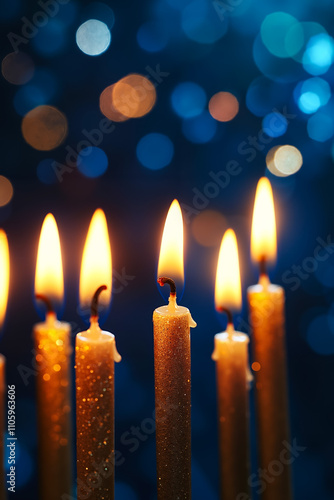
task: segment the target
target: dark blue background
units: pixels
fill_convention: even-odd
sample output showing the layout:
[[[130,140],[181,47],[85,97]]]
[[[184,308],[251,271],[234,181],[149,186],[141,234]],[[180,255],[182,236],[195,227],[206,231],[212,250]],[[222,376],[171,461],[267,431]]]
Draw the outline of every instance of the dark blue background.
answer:
[[[278,260],[271,274],[272,282],[285,285],[287,301],[287,347],[292,435],[306,449],[293,464],[295,500],[333,499],[334,328],[333,323],[334,257],[330,254],[326,261],[316,263],[317,269],[307,273],[295,290],[283,280],[284,273],[314,254],[318,237],[326,240],[333,228],[333,161],[331,155],[332,140],[315,140],[308,136],[307,121],[312,115],[301,112],[293,93],[298,83],[311,77],[299,63],[293,77],[289,77],[291,59],[268,56],[280,75],[263,80],[271,92],[260,91],[258,100],[247,102],[247,93],[252,82],[262,74],[254,59],[254,55],[266,64],[264,55],[253,46],[266,15],[279,11],[290,13],[300,21],[318,21],[331,35],[333,26],[334,5],[328,0],[265,1],[243,0],[220,20],[213,3],[207,2],[209,25],[220,30],[220,23],[226,23],[227,32],[214,43],[204,44],[188,39],[179,20],[190,2],[159,0],[105,2],[115,13],[111,45],[104,54],[94,58],[83,54],[76,45],[75,34],[80,24],[91,17],[86,8],[90,2],[71,0],[58,14],[63,45],[52,54],[41,54],[41,46],[54,37],[47,24],[42,30],[46,38],[38,43],[38,37],[18,47],[32,57],[36,67],[51,72],[55,87],[52,99],[40,97],[38,103],[54,105],[66,115],[70,129],[64,143],[52,152],[36,151],[23,140],[20,127],[22,118],[13,107],[18,87],[2,79],[2,127],[0,141],[0,173],[10,179],[15,190],[11,204],[0,208],[0,221],[8,236],[11,255],[12,273],[8,312],[0,347],[8,361],[7,378],[17,389],[17,415],[18,455],[16,500],[33,498],[37,496],[35,378],[31,376],[26,387],[18,372],[18,365],[32,366],[32,326],[38,319],[33,302],[33,284],[38,238],[44,216],[51,210],[58,222],[63,252],[66,298],[63,320],[72,321],[75,333],[85,326],[76,311],[81,254],[90,218],[97,207],[105,209],[110,231],[114,270],[134,276],[120,293],[115,293],[110,314],[103,327],[115,333],[122,362],[116,366],[116,447],[126,458],[124,464],[116,468],[116,499],[131,500],[156,498],[155,441],[153,433],[132,453],[120,441],[121,435],[153,415],[154,405],[152,311],[163,302],[156,287],[156,267],[164,219],[171,201],[176,197],[181,203],[194,208],[194,189],[203,193],[211,179],[208,172],[224,170],[228,160],[237,160],[242,171],[207,202],[207,209],[220,211],[236,232],[239,243],[243,289],[257,281],[257,269],[251,264],[249,248],[252,209],[257,181],[263,175],[269,175],[273,185],[278,223]],[[186,284],[182,304],[189,307],[199,327],[192,331],[193,500],[214,500],[218,498],[218,464],[215,367],[211,357],[214,335],[223,327],[214,310],[213,295],[218,246],[204,247],[193,237],[194,214],[185,223]],[[62,182],[43,184],[35,173],[39,162],[50,157],[64,164],[67,145],[75,146],[82,138],[82,131],[95,129],[103,117],[99,109],[99,96],[103,89],[129,73],[147,74],[147,67],[155,69],[157,65],[168,74],[157,87],[157,102],[151,113],[143,118],[115,124],[115,130],[106,136],[100,146],[108,156],[109,167],[101,177],[90,179],[75,170],[64,175]],[[171,107],[171,95],[178,83],[193,81],[205,90],[208,99],[217,91],[229,91],[237,97],[241,109],[232,122],[218,124],[213,139],[203,144],[191,142],[182,133],[182,120]],[[166,134],[174,144],[174,158],[167,167],[156,171],[145,168],[136,158],[136,145],[142,137],[151,132]],[[239,145],[262,130],[262,117],[272,110],[283,111],[284,107],[294,116],[283,135],[266,139],[252,161]],[[284,178],[273,177],[266,169],[265,157],[269,149],[278,144],[292,144],[301,151],[305,162],[297,174]],[[24,15],[29,19],[40,9],[36,2],[15,0],[2,8],[2,58],[12,50],[7,33],[21,33]],[[165,48],[151,53],[138,45],[137,31],[148,20],[163,28],[169,40]],[[319,75],[333,85],[334,73],[331,65],[326,73]],[[255,459],[254,414],[252,406],[252,455]],[[331,99],[324,109],[333,119]],[[262,104],[264,109],[255,115],[251,110]],[[247,321],[247,309],[244,304],[242,318]]]

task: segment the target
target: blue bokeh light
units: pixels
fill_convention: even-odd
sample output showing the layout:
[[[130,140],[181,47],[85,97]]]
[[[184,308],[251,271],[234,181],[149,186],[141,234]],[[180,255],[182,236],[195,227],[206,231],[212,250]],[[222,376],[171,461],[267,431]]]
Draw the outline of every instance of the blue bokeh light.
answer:
[[[50,103],[57,93],[58,87],[58,83],[55,77],[50,71],[44,69],[40,69],[35,72],[33,79],[27,84],[21,87],[16,93],[14,97],[14,107],[16,111],[20,116],[24,116],[29,111],[37,106]]]
[[[116,481],[115,484],[115,494],[116,498],[121,498],[124,500],[139,500],[139,498],[136,493],[131,486],[127,484],[122,482]]]
[[[83,23],[78,29],[76,33],[76,42],[80,50],[87,55],[93,56],[97,56],[105,52],[108,48],[111,42],[111,33],[108,27],[104,22],[94,19],[90,19]]]
[[[184,82],[176,86],[171,96],[172,107],[176,114],[183,118],[189,118],[194,117],[202,113],[206,105],[207,99],[206,94],[202,87],[195,83],[191,82]]]
[[[334,134],[334,125],[333,118],[327,114],[321,111],[320,111],[309,118],[307,125],[307,130],[310,138],[315,140],[319,142],[324,142],[330,139]]]
[[[281,58],[286,58],[299,51],[303,42],[303,34],[301,26],[298,31],[296,28],[299,24],[296,18],[284,12],[275,12],[267,15],[261,26],[260,32],[262,41],[268,50],[274,55]],[[289,43],[289,47],[286,46],[286,39],[292,27],[295,27],[294,34],[288,38]]]
[[[307,330],[307,341],[310,347],[317,353],[323,355],[330,355],[334,354],[334,322],[333,318],[329,315],[322,314],[313,319],[310,323]]]
[[[67,42],[67,38],[63,23],[56,19],[50,19],[45,26],[40,28],[37,32],[36,36],[32,39],[32,43],[34,48],[40,55],[46,56],[51,56],[56,55],[60,53],[65,49]]]
[[[78,156],[77,163],[77,167],[80,172],[85,176],[91,178],[95,178],[99,177],[105,173],[108,167],[108,160],[107,156],[103,150],[97,147],[88,147],[81,150]]]
[[[218,40],[226,33],[228,25],[227,16],[220,18],[211,3],[204,0],[195,0],[184,8],[182,12],[182,28],[187,37],[196,42],[203,44],[213,44]]]
[[[318,77],[314,77],[299,83],[294,90],[294,98],[300,109],[302,111],[306,114],[311,114],[317,111],[320,107],[325,105],[329,102],[331,95],[331,91],[330,86],[327,81],[323,79]]]
[[[159,133],[150,133],[145,136],[138,142],[136,150],[137,157],[141,164],[147,168],[153,170],[159,170],[170,164],[174,155],[174,147],[172,142],[166,135]]]
[[[144,50],[148,52],[158,52],[165,48],[168,42],[168,38],[167,34],[164,30],[163,26],[159,26],[156,22],[149,22],[142,25],[139,29],[137,33],[137,41],[140,47]]]
[[[203,144],[208,142],[212,140],[216,133],[217,129],[217,121],[213,119],[208,111],[204,111],[201,115],[188,119],[184,120],[182,126],[182,131],[184,135],[189,141],[194,143]]]
[[[303,66],[305,70],[309,73],[313,75],[320,75],[326,73],[333,62],[334,56],[334,39],[324,32],[311,38],[307,45],[307,47],[303,57]]]
[[[37,174],[38,179],[43,183],[48,185],[57,183],[58,179],[54,167],[53,169],[53,165],[55,161],[54,159],[44,159],[38,163],[36,172]]]
[[[264,118],[262,122],[262,126],[264,131],[268,136],[273,137],[279,137],[285,134],[288,126],[288,122],[286,118],[282,114],[278,112],[274,112],[267,114]]]

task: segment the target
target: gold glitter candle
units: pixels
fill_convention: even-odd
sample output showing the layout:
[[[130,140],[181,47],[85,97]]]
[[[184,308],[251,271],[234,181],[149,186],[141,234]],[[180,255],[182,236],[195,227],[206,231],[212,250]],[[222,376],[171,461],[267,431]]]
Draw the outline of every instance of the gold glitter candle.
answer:
[[[248,300],[252,335],[253,367],[255,375],[255,389],[259,462],[260,469],[270,472],[272,465],[281,460],[282,454],[285,450],[285,443],[290,440],[287,394],[285,331],[284,292],[281,287],[271,284],[265,270],[266,261],[274,261],[276,257],[276,226],[272,191],[268,179],[262,178],[259,182],[256,195],[253,218],[251,247],[253,260],[260,264],[260,279],[258,284],[248,289]],[[272,475],[272,481],[266,481],[261,496],[261,500],[288,500],[292,499],[290,466],[285,461],[279,474]]]
[[[114,335],[99,328],[97,318],[92,318],[90,329],[77,335],[76,340],[76,403],[77,425],[77,460],[78,498],[88,498],[92,500],[114,500],[114,361],[120,361],[120,357],[116,350]]]
[[[47,307],[47,313],[45,322],[34,325],[33,334],[36,352],[37,374],[36,380],[37,392],[38,437],[39,465],[39,487],[41,500],[59,500],[64,495],[72,495],[72,450],[71,407],[71,333],[70,324],[63,322],[59,322],[53,309],[53,301],[60,303],[63,299],[64,290],[61,251],[57,224],[52,214],[48,214],[45,218],[42,226],[38,249],[35,279],[35,289],[36,299],[43,301]]]
[[[54,313],[49,312],[44,323],[36,324],[34,328],[34,337],[36,353],[37,371],[37,405],[38,427],[39,477],[39,483],[40,499],[45,500],[58,500],[65,494],[70,495],[72,490],[72,455],[71,451],[72,441],[71,402],[71,382],[70,363],[72,348],[70,342],[71,329],[69,324],[64,322],[58,322]]]
[[[187,500],[191,498],[191,368],[190,345],[190,327],[196,326],[188,309],[177,305],[175,293],[171,292],[169,305],[160,307],[155,310],[153,315],[154,335],[155,393],[156,417],[156,440],[158,487],[158,500],[173,500],[178,499]],[[166,278],[160,278],[160,282],[166,282]]]
[[[235,500],[241,498],[250,498],[249,483],[249,387],[250,377],[248,361],[248,349],[249,337],[243,333],[234,330],[232,315],[230,311],[233,308],[241,309],[241,287],[237,241],[234,231],[228,228],[222,240],[219,255],[217,268],[215,294],[215,305],[218,312],[225,312],[228,316],[228,323],[226,331],[215,335],[215,346],[212,358],[216,363],[219,436],[220,468],[220,488],[222,500]]]

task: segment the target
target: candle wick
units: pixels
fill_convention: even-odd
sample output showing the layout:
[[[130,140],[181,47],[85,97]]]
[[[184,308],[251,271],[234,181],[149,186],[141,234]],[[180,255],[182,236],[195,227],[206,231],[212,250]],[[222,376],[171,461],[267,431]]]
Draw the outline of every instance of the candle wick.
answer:
[[[44,295],[40,294],[35,294],[35,299],[43,301],[46,307],[47,313],[54,313],[54,311],[52,303],[48,297]]]
[[[228,325],[232,325],[233,327],[233,317],[232,312],[228,309],[221,306],[219,307],[217,307],[216,310],[220,313],[225,313],[227,316],[228,321]]]
[[[265,276],[267,275],[267,271],[266,260],[265,256],[262,256],[259,262],[260,276]]]
[[[98,300],[101,293],[103,291],[107,289],[107,286],[105,285],[101,285],[96,291],[92,299],[91,306],[91,317],[97,318],[98,316]]]
[[[170,286],[170,296],[176,296],[176,285],[173,279],[166,277],[159,277],[157,281],[159,284],[159,285],[163,287],[166,283],[167,284]]]

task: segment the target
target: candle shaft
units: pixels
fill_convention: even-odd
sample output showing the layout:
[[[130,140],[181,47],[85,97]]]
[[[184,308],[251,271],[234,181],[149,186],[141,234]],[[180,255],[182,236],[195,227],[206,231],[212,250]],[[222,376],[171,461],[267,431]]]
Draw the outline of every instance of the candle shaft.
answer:
[[[36,353],[36,360],[38,368],[37,379],[38,446],[39,458],[39,487],[41,500],[59,500],[64,495],[70,495],[72,490],[72,455],[71,451],[72,439],[71,408],[71,390],[70,355],[72,351],[70,344],[70,324],[51,320],[50,324],[46,322],[35,325],[34,334]]]
[[[236,500],[244,494],[245,499],[249,493],[249,425],[248,416],[249,412],[248,391],[249,382],[248,377],[248,336],[239,332],[224,332],[215,336],[215,350],[212,358],[216,361],[217,388],[218,396],[219,440],[220,462],[220,488],[222,500]]]
[[[281,464],[282,469],[279,474],[272,474],[272,470],[277,462],[281,461],[282,454],[285,450],[285,445],[290,439],[289,432],[286,369],[284,313],[285,298],[283,288],[272,284],[265,285],[259,284],[249,288],[248,295],[250,318],[253,334],[253,361],[258,363],[255,373],[255,385],[258,440],[259,464],[260,468],[268,472],[273,480],[267,483],[261,497],[262,500],[288,500],[292,498],[291,487],[290,468],[287,463]]]
[[[95,334],[89,331],[76,335],[76,397],[77,431],[77,464],[78,498],[89,498],[89,500],[114,500],[114,370],[115,338],[111,333],[100,330]]]
[[[153,315],[154,331],[155,392],[156,408],[156,442],[158,486],[158,500],[173,500],[178,499],[187,500],[191,499],[191,378],[190,369],[191,365],[190,350],[190,314],[187,308],[179,307],[179,314],[169,314],[167,306],[155,310]]]

